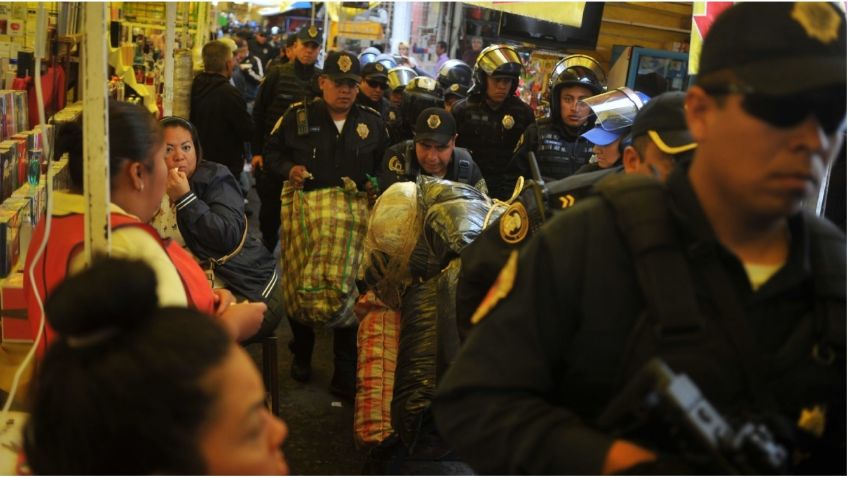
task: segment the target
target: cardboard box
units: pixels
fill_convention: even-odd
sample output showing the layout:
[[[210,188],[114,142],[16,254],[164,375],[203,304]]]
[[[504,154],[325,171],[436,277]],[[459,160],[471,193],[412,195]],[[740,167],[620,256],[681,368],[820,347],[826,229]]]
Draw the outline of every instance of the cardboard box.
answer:
[[[2,343],[30,343],[34,341],[32,326],[27,316],[26,299],[23,288],[23,273],[17,272],[11,274],[0,283],[0,324],[0,330],[2,330]]]

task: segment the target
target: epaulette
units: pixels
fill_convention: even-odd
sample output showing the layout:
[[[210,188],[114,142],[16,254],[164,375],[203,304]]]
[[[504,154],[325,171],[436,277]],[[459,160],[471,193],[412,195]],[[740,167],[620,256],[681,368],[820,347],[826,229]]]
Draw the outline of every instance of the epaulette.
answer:
[[[373,108],[369,106],[364,105],[357,103],[355,103],[359,108],[366,111],[378,116],[378,117],[382,117],[380,112]]]

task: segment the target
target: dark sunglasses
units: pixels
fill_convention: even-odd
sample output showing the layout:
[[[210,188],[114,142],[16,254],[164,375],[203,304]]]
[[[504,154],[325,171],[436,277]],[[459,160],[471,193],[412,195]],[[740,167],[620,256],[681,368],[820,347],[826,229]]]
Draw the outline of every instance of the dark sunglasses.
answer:
[[[784,96],[777,96],[758,93],[748,87],[732,83],[718,86],[701,86],[709,95],[723,95],[734,93],[743,95],[741,106],[749,114],[778,128],[790,128],[798,125],[811,115],[815,116],[826,133],[831,134],[837,131],[844,122],[846,115],[846,91],[844,87],[823,88],[819,90]]]
[[[384,89],[382,90],[388,89],[388,85],[387,83],[376,80],[366,80],[366,82],[370,87],[375,88]]]

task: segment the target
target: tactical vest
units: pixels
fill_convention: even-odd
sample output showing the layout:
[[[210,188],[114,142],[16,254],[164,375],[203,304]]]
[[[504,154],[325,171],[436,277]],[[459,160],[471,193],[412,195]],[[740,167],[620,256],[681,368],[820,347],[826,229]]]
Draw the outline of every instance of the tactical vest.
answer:
[[[574,174],[579,168],[587,163],[592,154],[593,145],[585,139],[579,136],[575,138],[566,138],[555,125],[548,123],[540,123],[538,129],[538,144],[535,152],[541,175],[546,178],[553,179],[560,179]]]
[[[291,104],[306,99],[311,99],[315,96],[312,87],[313,78],[321,72],[318,68],[314,68],[315,73],[309,80],[303,80],[298,77],[295,70],[295,62],[290,62],[279,66],[279,73],[276,84],[274,89],[275,95],[270,106],[267,108],[265,129],[266,135],[269,135],[274,125]]]
[[[501,108],[496,111],[489,110],[484,101],[476,102],[465,100],[464,107],[457,108],[456,114],[458,135],[457,145],[469,149],[488,182],[490,176],[506,174],[514,149],[520,137],[533,120],[532,113],[525,112],[526,106],[519,99],[510,97]]]
[[[82,214],[72,214],[52,218],[51,231],[47,248],[34,267],[35,288],[26,273],[24,281],[24,292],[26,297],[28,317],[35,337],[42,322],[42,317],[34,296],[36,287],[43,301],[54,288],[65,279],[71,260],[80,250],[83,244],[83,222],[84,218]],[[132,217],[116,213],[110,213],[112,231],[124,227],[138,227],[148,233],[160,243],[175,267],[183,284],[189,305],[197,310],[210,315],[214,313],[214,296],[204,273],[192,256],[173,240],[163,240],[156,230]],[[38,351],[38,358],[42,357],[47,347],[55,338],[55,331],[46,323],[44,337]],[[32,244],[41,243],[45,230],[45,221],[41,220],[33,233]],[[33,262],[38,247],[30,247],[26,262],[28,266]]]

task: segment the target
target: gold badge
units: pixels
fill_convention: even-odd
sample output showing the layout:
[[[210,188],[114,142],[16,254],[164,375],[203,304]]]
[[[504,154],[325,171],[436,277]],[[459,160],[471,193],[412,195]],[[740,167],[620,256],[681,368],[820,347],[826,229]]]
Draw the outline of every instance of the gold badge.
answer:
[[[381,63],[377,63],[375,66],[375,69],[380,72],[384,71],[385,68],[384,67]]]
[[[460,86],[458,83],[455,83],[451,85],[449,89],[454,92],[458,91]]]
[[[507,296],[513,287],[517,270],[518,254],[518,250],[513,250],[503,268],[485,297],[471,318],[471,323],[476,324],[482,320],[494,307],[500,301]]]
[[[393,111],[389,111],[388,115],[388,119],[391,121],[395,121],[396,119],[396,113]]]
[[[318,32],[317,28],[313,25],[314,26],[310,26],[307,32],[308,34],[311,38],[315,38],[317,36]]]
[[[569,194],[564,195],[566,196],[560,196],[559,199],[561,202],[561,208],[564,209],[568,208],[574,205],[574,204],[576,200],[573,195]]]
[[[500,225],[500,236],[507,244],[513,244],[521,242],[526,236],[529,229],[529,218],[527,212],[522,203],[518,202],[514,202],[506,211],[501,218]]]
[[[341,72],[346,73],[349,71],[352,65],[352,62],[349,56],[345,55],[341,55],[338,60],[337,64]]]
[[[434,129],[438,128],[441,123],[439,116],[435,114],[431,114],[428,118],[427,120],[427,124],[430,129]]]
[[[515,123],[514,118],[510,115],[508,114],[503,117],[502,122],[503,127],[508,130],[513,127]]]
[[[392,156],[389,161],[388,166],[389,170],[396,173],[401,174],[403,173],[405,169],[403,164],[401,160],[400,160],[398,156]]]
[[[826,411],[821,405],[813,406],[815,407],[802,409],[801,414],[797,423],[798,427],[820,438],[824,434],[826,419]]]
[[[809,36],[818,40],[824,44],[830,43],[838,38],[841,20],[834,7],[826,3],[812,2],[796,2],[790,16],[801,25]]]
[[[361,138],[363,140],[367,138],[369,134],[369,129],[366,124],[362,123],[359,123],[356,128],[356,131]]]

